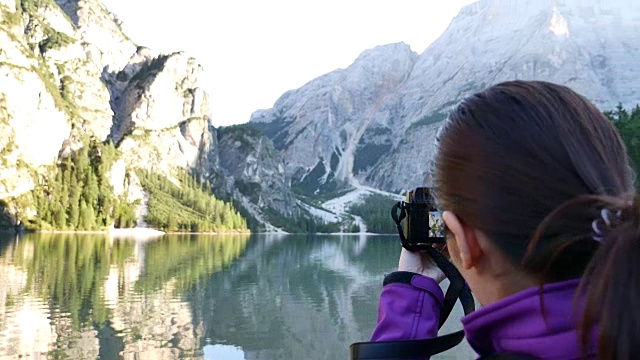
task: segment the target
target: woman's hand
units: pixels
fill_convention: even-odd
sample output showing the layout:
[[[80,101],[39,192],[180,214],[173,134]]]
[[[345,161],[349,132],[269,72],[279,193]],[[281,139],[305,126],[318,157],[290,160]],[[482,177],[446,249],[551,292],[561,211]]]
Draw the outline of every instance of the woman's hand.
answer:
[[[446,277],[429,255],[421,251],[415,252],[411,252],[402,247],[399,263],[398,270],[416,273],[432,278],[439,284]]]

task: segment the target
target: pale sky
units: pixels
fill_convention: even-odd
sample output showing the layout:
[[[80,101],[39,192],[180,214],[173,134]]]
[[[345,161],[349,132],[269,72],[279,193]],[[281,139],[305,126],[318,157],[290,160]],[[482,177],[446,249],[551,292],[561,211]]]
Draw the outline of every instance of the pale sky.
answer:
[[[108,9],[117,14],[124,23],[124,30],[138,44],[163,52],[185,51],[195,56],[205,69],[212,107],[212,121],[215,126],[246,123],[255,110],[272,107],[277,98],[288,90],[298,88],[314,78],[336,69],[348,67],[362,51],[383,44],[404,42],[419,54],[442,33],[460,8],[474,0],[224,0],[183,0],[174,2],[153,0],[103,0]]]

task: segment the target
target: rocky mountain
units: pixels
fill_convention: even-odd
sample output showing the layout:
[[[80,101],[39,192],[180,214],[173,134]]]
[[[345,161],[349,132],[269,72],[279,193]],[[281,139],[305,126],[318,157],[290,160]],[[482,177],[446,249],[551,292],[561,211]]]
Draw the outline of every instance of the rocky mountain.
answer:
[[[271,109],[255,111],[248,125],[215,129],[209,118],[211,105],[200,63],[186,53],[160,54],[135,43],[122,32],[117,18],[97,0],[0,0],[0,164],[0,215],[36,217],[39,209],[24,195],[39,187],[54,167],[90,144],[114,142],[118,154],[107,172],[115,198],[137,207],[140,218],[149,199],[137,174],[142,170],[160,174],[177,184],[185,170],[211,184],[214,194],[232,203],[262,229],[277,230],[295,223],[295,231],[319,230],[315,221],[343,224],[322,231],[353,229],[355,224],[367,225],[343,214],[364,193],[384,191],[396,193],[425,184],[427,165],[432,157],[434,134],[450,108],[464,97],[497,82],[512,79],[543,79],[566,84],[587,96],[605,111],[620,103],[628,107],[640,102],[640,91],[634,87],[640,80],[640,48],[634,37],[640,30],[640,4],[624,0],[614,0],[604,3],[594,0],[482,0],[463,8],[440,38],[419,55],[402,43],[380,46],[364,51],[349,68],[335,70],[281,96]],[[73,209],[52,209],[63,223],[79,218]],[[100,179],[105,171],[94,169]],[[94,199],[88,192],[82,198]]]
[[[22,196],[31,191],[54,164],[59,164],[79,149],[95,142],[113,142],[118,150],[118,158],[109,173],[115,196],[122,196],[129,204],[140,204],[146,199],[135,171],[145,170],[161,174],[174,180],[179,172],[188,171],[202,179],[217,184],[214,192],[220,196],[238,195],[234,200],[250,209],[247,213],[268,224],[268,217],[262,214],[269,211],[295,218],[301,212],[292,197],[279,153],[268,150],[270,141],[258,134],[247,140],[245,134],[229,132],[218,142],[218,130],[211,125],[209,96],[201,75],[204,70],[197,60],[185,53],[161,54],[136,44],[123,33],[116,18],[97,0],[0,0],[0,77],[0,171],[0,213],[38,215],[33,203]],[[237,190],[236,180],[248,184],[253,182],[274,185],[262,188],[258,196]]]
[[[635,40],[640,28],[640,3],[627,0],[598,1],[594,0],[481,0],[462,9],[439,39],[418,56],[402,43],[380,46],[362,53],[351,66],[331,72],[281,96],[271,109],[255,111],[249,123],[263,131],[284,155],[294,189],[303,194],[325,194],[361,184],[393,192],[416,187],[425,183],[427,165],[433,154],[433,139],[440,122],[446,118],[448,110],[467,95],[499,82],[514,79],[537,79],[566,84],[589,98],[603,110],[613,109],[619,102],[628,107],[640,102],[640,47]]]
[[[285,171],[284,160],[282,156],[274,147],[271,141],[251,127],[241,125],[217,129],[218,144],[216,154],[221,172],[208,175],[215,188],[222,188],[245,209],[250,216],[265,225],[265,229],[269,231],[279,230],[273,223],[286,223],[289,219],[294,220],[299,218],[304,214],[310,217],[301,207],[297,205],[296,198],[291,190],[290,177]]]

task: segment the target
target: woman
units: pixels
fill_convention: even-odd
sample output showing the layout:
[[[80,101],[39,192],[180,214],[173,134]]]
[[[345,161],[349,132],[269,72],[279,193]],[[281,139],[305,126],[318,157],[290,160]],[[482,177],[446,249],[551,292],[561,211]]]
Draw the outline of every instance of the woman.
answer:
[[[447,227],[447,249],[451,260],[461,273],[483,307],[461,320],[469,344],[481,357],[499,353],[513,353],[549,359],[578,359],[582,357],[605,359],[637,359],[640,354],[640,301],[640,214],[634,197],[633,174],[621,139],[610,122],[590,102],[566,87],[543,82],[515,81],[496,85],[465,100],[452,112],[440,131],[433,171],[436,200]],[[380,301],[378,322],[371,341],[402,340],[435,337],[443,294],[438,285],[444,276],[424,254],[402,250],[399,271],[386,276]]]

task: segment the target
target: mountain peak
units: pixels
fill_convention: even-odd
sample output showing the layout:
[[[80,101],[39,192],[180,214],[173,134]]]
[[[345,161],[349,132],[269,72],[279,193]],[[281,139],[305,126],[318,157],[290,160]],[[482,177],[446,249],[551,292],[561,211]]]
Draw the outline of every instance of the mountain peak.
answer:
[[[284,153],[295,184],[309,191],[334,191],[336,185],[353,182],[354,178],[362,184],[393,191],[424,185],[428,161],[433,155],[432,143],[440,121],[444,120],[449,109],[465,97],[499,82],[517,79],[550,81],[569,86],[587,97],[602,110],[612,110],[619,102],[628,107],[640,102],[640,93],[635,86],[640,80],[640,46],[635,38],[640,31],[640,3],[627,0],[612,0],[605,2],[597,0],[480,0],[463,8],[443,34],[418,57],[403,43],[380,46],[362,52],[351,66],[313,80],[303,87],[285,93],[272,109],[258,111],[251,121],[264,131]]]
[[[417,57],[417,54],[412,51],[409,45],[403,42],[397,42],[383,45],[379,45],[369,49],[363,51],[354,62],[355,63],[369,59],[380,60],[391,57],[392,58],[400,55],[407,56],[405,55],[413,56]]]
[[[612,0],[608,1],[592,0],[537,0],[533,1],[511,0],[479,0],[462,8],[454,22],[461,18],[481,15],[487,19],[492,19],[500,17],[516,17],[520,19],[525,19],[537,16],[541,12],[566,14],[573,18],[581,18],[584,20],[599,22],[606,21],[610,18],[617,18],[621,21],[626,22],[633,22],[640,13],[640,2],[632,0]]]

